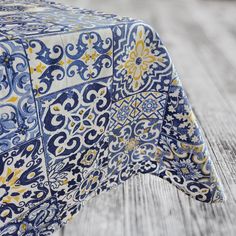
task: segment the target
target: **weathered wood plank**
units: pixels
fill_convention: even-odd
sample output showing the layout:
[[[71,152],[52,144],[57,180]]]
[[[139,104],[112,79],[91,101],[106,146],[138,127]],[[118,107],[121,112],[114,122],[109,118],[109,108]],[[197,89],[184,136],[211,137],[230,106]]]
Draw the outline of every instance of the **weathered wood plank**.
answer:
[[[95,198],[89,201],[79,214],[77,218],[66,226],[64,235],[98,235],[96,234],[118,236],[123,235],[121,230],[123,229],[124,221],[124,205],[122,188],[117,188],[119,189],[114,189],[110,192],[101,194],[99,198]]]
[[[157,29],[169,51],[175,63],[194,109],[205,133],[216,168],[223,182],[229,200],[224,204],[208,205],[190,199],[166,182],[154,176],[138,176],[128,181],[123,185],[111,191],[91,200],[73,221],[65,227],[64,236],[101,236],[105,235],[122,236],[174,235],[205,235],[209,236],[236,235],[236,148],[236,62],[235,58],[236,42],[235,38],[236,20],[236,2],[219,1],[187,0],[145,0],[122,0],[118,1],[94,0],[67,1],[63,0],[63,3],[67,2],[76,5],[129,16],[142,19],[151,24]]]

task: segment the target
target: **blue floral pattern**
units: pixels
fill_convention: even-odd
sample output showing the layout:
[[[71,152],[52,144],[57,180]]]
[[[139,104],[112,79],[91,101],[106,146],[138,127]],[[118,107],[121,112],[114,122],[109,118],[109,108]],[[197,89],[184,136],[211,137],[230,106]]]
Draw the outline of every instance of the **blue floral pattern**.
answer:
[[[224,201],[224,195],[222,187],[213,165],[199,125],[185,93],[170,57],[159,36],[152,27],[141,21],[100,12],[66,6],[41,0],[18,0],[0,0],[0,178],[0,236],[43,236],[49,235],[69,221],[89,199],[120,184],[137,174],[152,174],[166,180],[188,195],[200,201],[209,203]]]
[[[150,90],[164,92],[168,92],[168,86],[171,80],[171,62],[166,50],[157,34],[155,32],[151,27],[143,23],[136,23],[131,25],[128,24],[118,25],[113,28],[114,42],[114,71],[113,94],[113,100],[117,101],[128,96],[144,91],[148,91]]]

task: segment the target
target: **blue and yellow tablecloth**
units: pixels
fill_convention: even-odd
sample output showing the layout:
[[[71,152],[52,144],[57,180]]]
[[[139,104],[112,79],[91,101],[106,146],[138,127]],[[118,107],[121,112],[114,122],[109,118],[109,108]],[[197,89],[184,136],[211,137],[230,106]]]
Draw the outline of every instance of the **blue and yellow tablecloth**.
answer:
[[[122,183],[130,177],[139,173],[149,173],[160,177],[168,181],[191,197],[203,202],[220,202],[225,198],[198,124],[168,53],[159,36],[152,27],[141,21],[84,9],[67,7],[50,2],[31,0],[16,1],[10,0],[0,0],[0,236],[38,236],[49,235],[56,229],[63,225],[79,211],[84,202],[96,195]]]

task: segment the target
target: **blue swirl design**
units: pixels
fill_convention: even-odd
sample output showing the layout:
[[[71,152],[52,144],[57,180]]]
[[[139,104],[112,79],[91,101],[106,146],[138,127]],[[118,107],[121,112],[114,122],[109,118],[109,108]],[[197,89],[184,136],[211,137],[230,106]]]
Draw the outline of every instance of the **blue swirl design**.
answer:
[[[0,154],[0,174],[1,178],[0,185],[1,192],[0,197],[1,202],[0,209],[0,225],[4,222],[6,222],[15,217],[29,208],[42,201],[49,193],[49,189],[45,185],[47,180],[45,174],[46,168],[45,170],[44,164],[42,144],[41,140],[37,139],[33,139],[33,140],[10,151]]]
[[[110,79],[103,79],[104,82],[95,82],[91,84],[80,85],[72,88],[61,93],[47,96],[40,100],[41,112],[41,116],[43,117],[42,124],[45,133],[44,137],[48,152],[54,157],[64,157],[76,152],[84,147],[88,148],[97,142],[103,135],[108,126],[109,118],[109,109],[111,102],[111,95],[107,84]]]
[[[60,38],[54,38],[56,42],[54,45],[46,39],[34,39],[24,42],[24,46],[26,50],[30,55],[29,60],[31,73],[32,72],[34,92],[35,96],[41,96],[63,89],[66,83],[70,83],[71,86],[88,81],[92,79],[97,79],[101,77],[107,77],[112,75],[112,54],[113,42],[111,38],[112,34],[110,29],[103,29],[98,32],[78,33],[73,34],[73,40],[68,40],[70,35],[65,35]],[[107,32],[108,36],[104,33]]]
[[[47,235],[52,234],[55,230],[59,228],[61,224],[60,220],[58,216],[59,211],[58,204],[55,198],[49,198],[40,204],[40,205],[24,214],[23,214],[18,218],[12,221],[8,224],[2,228],[0,230],[0,236],[26,236],[30,235],[32,236],[43,235]]]
[[[65,75],[65,71],[63,67],[57,64],[62,59],[64,54],[63,49],[61,45],[54,45],[52,49],[49,49],[43,41],[39,40],[31,40],[28,44],[24,44],[26,49],[30,47],[34,49],[34,48],[38,47],[40,48],[36,53],[36,55],[37,59],[44,63],[47,67],[45,71],[40,75],[38,79],[40,84],[44,84],[46,86],[41,87],[37,90],[34,90],[35,95],[38,93],[43,94],[47,93],[55,80],[61,80],[63,79]],[[49,56],[53,53],[54,57]]]
[[[99,34],[99,33],[95,32],[92,32],[88,33],[83,33],[79,35],[78,41],[76,45],[70,44],[67,45],[65,51],[67,57],[73,60],[73,62],[69,65],[67,70],[67,74],[69,77],[73,77],[77,72],[83,80],[85,81],[87,80],[97,78],[100,73],[102,68],[108,68],[112,66],[112,59],[108,54],[108,53],[112,48],[112,39],[110,38],[105,38],[105,43]],[[88,63],[86,63],[82,57],[88,50],[89,44],[87,42],[96,40],[95,41],[92,48],[98,53],[97,57],[93,62],[92,66],[93,70],[91,73],[86,73],[88,69]]]
[[[30,139],[36,136],[38,132],[37,119],[35,105],[33,97],[27,59],[23,48],[20,41],[9,41],[0,43],[0,114],[0,152],[5,151],[14,146]]]

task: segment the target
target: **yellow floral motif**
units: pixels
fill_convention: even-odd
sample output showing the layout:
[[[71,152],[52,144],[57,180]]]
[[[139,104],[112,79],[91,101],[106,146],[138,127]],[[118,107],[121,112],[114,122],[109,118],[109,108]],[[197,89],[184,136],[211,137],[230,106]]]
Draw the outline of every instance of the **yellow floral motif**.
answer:
[[[107,55],[111,57],[113,53],[113,51],[111,50],[107,52]]]
[[[64,148],[62,147],[58,147],[56,150],[56,156],[63,152],[64,150]]]
[[[10,210],[8,209],[6,209],[1,212],[1,217],[5,217],[9,215],[10,214]]]
[[[155,162],[160,163],[162,157],[163,151],[160,147],[157,147],[154,157],[154,161],[157,161]]]
[[[1,201],[4,203],[9,203],[16,202],[18,203],[21,199],[23,197],[21,197],[27,190],[27,188],[24,188],[24,186],[17,184],[17,181],[22,173],[22,170],[18,169],[13,171],[11,168],[7,168],[6,171],[5,175],[0,176],[0,187],[3,186],[7,186],[5,187],[9,188],[8,193],[5,197],[4,195],[3,198]],[[14,193],[18,193],[18,195],[12,194]],[[4,189],[3,187],[2,189]]]
[[[26,148],[27,151],[30,152],[34,149],[34,145],[32,144],[30,145]]]
[[[119,66],[119,69],[125,68],[127,72],[127,79],[131,77],[133,80],[133,85],[132,85],[135,90],[139,89],[140,87],[144,82],[142,78],[143,78],[144,74],[150,70],[150,66],[154,63],[156,62],[161,64],[164,62],[164,58],[162,55],[158,56],[152,53],[151,48],[151,47],[146,45],[145,38],[144,28],[142,27],[138,29],[137,35],[137,39],[135,43],[134,47],[129,53],[127,61],[123,64]]]
[[[62,59],[58,64],[62,66],[65,64],[65,63]]]
[[[184,174],[189,174],[190,172],[188,168],[184,167],[182,169],[181,167],[181,172]]]
[[[125,150],[129,152],[130,151],[134,150],[139,144],[139,141],[134,138],[131,138],[126,144]]]
[[[43,73],[44,69],[46,69],[46,66],[44,65],[40,62],[35,68],[31,67],[30,68],[30,73],[33,74],[34,72]]]
[[[119,141],[122,142],[124,142],[124,138],[123,137],[119,137]]]
[[[196,123],[197,121],[196,117],[193,111],[191,110],[188,116],[189,117],[189,121],[192,123]]]
[[[20,227],[21,231],[25,232],[27,228],[27,225],[24,223],[22,223]]]
[[[83,57],[82,56],[82,60],[86,63],[87,63],[91,60],[93,64],[95,62],[100,55],[101,54],[98,54],[95,50],[89,53],[85,53]]]

